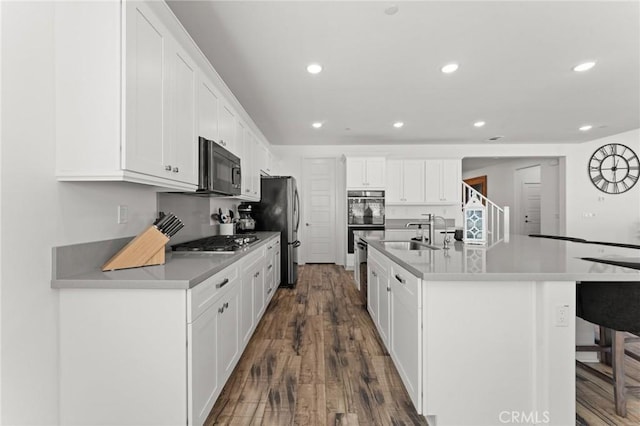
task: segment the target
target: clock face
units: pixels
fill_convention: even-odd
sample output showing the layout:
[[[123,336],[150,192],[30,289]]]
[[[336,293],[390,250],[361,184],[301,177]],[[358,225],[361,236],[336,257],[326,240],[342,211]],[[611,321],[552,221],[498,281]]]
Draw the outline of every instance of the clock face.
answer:
[[[589,174],[592,182],[597,188],[603,192],[611,194],[617,194],[625,192],[632,188],[637,183],[640,173],[640,162],[636,153],[624,144],[610,144],[604,145],[594,152],[589,162]]]

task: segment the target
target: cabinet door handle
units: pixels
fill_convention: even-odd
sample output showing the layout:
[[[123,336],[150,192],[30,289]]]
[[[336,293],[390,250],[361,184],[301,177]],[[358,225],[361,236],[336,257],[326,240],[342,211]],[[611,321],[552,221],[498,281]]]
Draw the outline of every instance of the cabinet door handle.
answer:
[[[224,312],[224,306],[218,309],[218,313],[221,314]]]
[[[388,285],[387,287],[387,291],[390,292],[391,290],[391,289]]]
[[[245,192],[249,193],[250,191],[250,189],[246,189]]]
[[[172,170],[172,166],[170,165],[166,165],[165,168],[166,171],[170,171]]]
[[[374,271],[371,272],[374,277],[377,277],[378,276],[376,272]]]
[[[397,279],[400,283],[404,284],[406,283],[405,279],[404,279],[398,274],[395,275],[396,281]]]
[[[222,282],[216,285],[216,289],[217,287],[218,289],[224,287],[229,281],[228,277],[227,279],[226,277]]]
[[[228,302],[225,302],[223,306],[224,306],[225,309],[228,308],[229,305]]]
[[[172,171],[176,173],[180,172],[179,171],[179,168],[178,167],[174,167]]]
[[[259,276],[260,272],[259,270],[258,273],[257,271],[254,275],[254,278],[257,278]]]
[[[268,295],[272,290],[272,288],[269,288],[267,292]]]
[[[273,266],[271,263],[267,268],[267,269],[271,269]]]

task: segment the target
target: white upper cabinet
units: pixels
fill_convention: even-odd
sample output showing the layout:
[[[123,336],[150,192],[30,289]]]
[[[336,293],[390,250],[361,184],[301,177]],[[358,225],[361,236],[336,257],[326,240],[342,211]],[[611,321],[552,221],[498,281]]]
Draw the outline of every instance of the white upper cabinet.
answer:
[[[176,190],[193,191],[198,187],[198,135],[214,140],[239,157],[244,153],[244,132],[238,133],[238,122],[244,112],[176,18],[165,2],[143,1],[120,2],[57,2],[54,22],[56,113],[56,175],[59,180],[93,181],[104,180],[136,182]],[[259,197],[259,188],[251,191],[252,198]]]
[[[387,204],[422,204],[425,200],[425,160],[388,160],[386,165],[387,177],[387,191],[385,196]]]
[[[425,160],[426,190],[425,202],[429,204],[457,204],[461,202],[461,160],[457,159],[444,159],[440,160]]]
[[[168,113],[170,109],[169,102],[170,81],[166,74],[169,69],[167,46],[168,30],[144,4],[127,3],[126,34],[126,89],[125,93],[126,135],[124,143],[123,169],[154,176],[172,177],[170,161]]]
[[[261,153],[258,150],[258,142],[255,136],[240,120],[237,125],[238,135],[242,131],[243,136],[242,140],[241,161],[242,180],[241,195],[239,198],[251,201],[260,201],[260,171],[258,161]]]
[[[236,136],[237,120],[235,111],[225,102],[222,102],[219,109],[219,139],[216,140],[219,144],[231,152],[237,155],[239,153],[236,144]]]
[[[197,184],[196,94],[197,68],[194,62],[145,3],[126,3],[127,10],[126,25],[126,82],[125,97],[126,131],[124,143],[123,169],[193,185]]]
[[[252,134],[251,135],[250,139],[251,143],[251,150],[253,158],[252,165],[251,173],[252,185],[252,195],[254,200],[260,200],[261,196],[261,179],[260,168],[258,160],[262,152],[260,148],[261,145],[258,139]]]
[[[198,88],[199,104],[199,135],[207,139],[217,141],[218,139],[218,110],[220,97],[215,87],[201,71]]]
[[[347,189],[385,189],[385,166],[386,162],[385,158],[371,157],[364,158],[362,157],[347,157],[346,161],[347,177]]]
[[[168,140],[169,154],[168,158],[171,164],[171,178],[182,182],[196,184],[198,183],[198,146],[197,123],[197,99],[198,69],[187,53],[176,42],[170,42],[171,48],[169,58],[169,79],[173,85],[169,93],[170,106],[169,115],[169,133]],[[165,165],[165,170],[168,170],[168,165]]]

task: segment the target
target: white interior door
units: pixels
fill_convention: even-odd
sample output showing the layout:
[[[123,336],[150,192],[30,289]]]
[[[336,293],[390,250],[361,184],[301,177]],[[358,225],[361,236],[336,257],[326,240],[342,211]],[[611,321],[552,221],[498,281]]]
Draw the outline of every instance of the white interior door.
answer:
[[[523,216],[521,219],[523,220],[522,227],[524,235],[535,234],[540,233],[541,204],[540,189],[540,183],[531,183],[523,182],[522,186],[523,206]]]
[[[304,227],[304,239],[303,243],[305,263],[336,263],[336,245],[337,241],[335,225],[336,217],[335,183],[336,169],[335,159],[304,159],[303,191],[301,195],[304,201],[303,223]]]

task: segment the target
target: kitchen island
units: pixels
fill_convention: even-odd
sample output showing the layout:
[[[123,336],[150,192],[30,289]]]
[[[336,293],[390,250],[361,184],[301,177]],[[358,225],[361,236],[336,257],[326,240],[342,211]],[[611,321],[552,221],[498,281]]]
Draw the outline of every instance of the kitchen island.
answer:
[[[418,411],[427,417],[430,425],[455,425],[540,424],[565,425],[575,424],[575,283],[582,281],[640,281],[640,270],[586,261],[583,257],[608,258],[640,258],[640,250],[512,235],[509,240],[483,246],[454,243],[446,250],[404,250],[385,246],[384,240],[398,240],[397,234],[379,231],[360,235],[368,244],[368,309]]]

